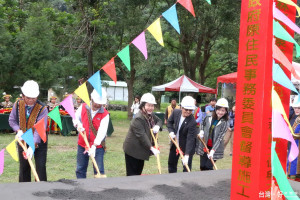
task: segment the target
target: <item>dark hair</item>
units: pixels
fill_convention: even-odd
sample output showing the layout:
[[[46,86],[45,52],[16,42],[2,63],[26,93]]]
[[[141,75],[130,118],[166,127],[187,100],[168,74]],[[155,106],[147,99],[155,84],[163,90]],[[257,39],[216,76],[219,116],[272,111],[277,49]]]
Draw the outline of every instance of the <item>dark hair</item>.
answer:
[[[212,98],[211,97],[210,102],[213,101],[217,101],[217,99],[216,98]]]
[[[141,96],[137,95],[134,97],[137,98],[140,102],[140,97]]]
[[[220,108],[224,108],[222,107],[218,106],[217,105],[215,109],[212,113],[212,117],[213,119],[217,119],[216,109],[217,110],[221,109]],[[226,110],[226,112],[222,118],[219,120],[224,119],[226,121],[228,121],[229,115],[228,108],[225,108],[224,106],[225,110]]]
[[[143,102],[139,105],[139,109],[142,110],[143,107],[144,109],[146,102]]]
[[[172,98],[170,102],[172,102],[174,100],[177,102],[176,98]]]

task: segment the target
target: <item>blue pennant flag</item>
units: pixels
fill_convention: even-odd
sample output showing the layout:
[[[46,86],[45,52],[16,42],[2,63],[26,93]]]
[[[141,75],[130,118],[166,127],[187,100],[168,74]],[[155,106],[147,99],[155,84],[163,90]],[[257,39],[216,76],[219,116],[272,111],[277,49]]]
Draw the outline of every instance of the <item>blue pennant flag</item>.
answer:
[[[176,4],[173,5],[173,6],[168,9],[168,10],[163,13],[162,14],[163,17],[173,26],[176,31],[180,34],[180,29],[178,19],[176,8]]]
[[[33,135],[32,128],[29,129],[21,136],[24,141],[32,148],[33,152],[35,151],[35,147]]]
[[[95,74],[88,79],[89,83],[91,83],[91,84],[98,93],[100,96],[101,98],[102,96],[102,86],[101,82],[100,71],[98,70]]]
[[[286,75],[279,65],[275,63],[274,59],[273,62],[273,80],[283,86],[299,94],[294,85],[293,85],[291,81]]]

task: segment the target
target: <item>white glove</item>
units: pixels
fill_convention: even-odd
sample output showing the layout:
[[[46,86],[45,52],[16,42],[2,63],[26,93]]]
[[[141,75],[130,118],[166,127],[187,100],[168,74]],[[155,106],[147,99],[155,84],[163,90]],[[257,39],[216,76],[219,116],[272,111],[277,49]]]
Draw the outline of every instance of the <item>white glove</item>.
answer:
[[[182,160],[183,165],[188,164],[189,156],[187,155],[186,154]]]
[[[177,136],[173,133],[175,132],[171,132],[170,134],[169,132],[169,136],[173,139]]]
[[[89,156],[94,157],[95,157],[96,150],[96,146],[94,145],[92,145],[89,150],[88,153]]]
[[[23,131],[22,130],[18,130],[16,136],[20,141],[24,141],[23,140],[21,136],[23,135]]]
[[[153,133],[158,133],[160,128],[158,125],[155,125],[153,128]]]
[[[32,159],[33,153],[33,151],[31,147],[30,146],[27,150],[26,155],[27,159]]]
[[[77,127],[77,131],[80,132],[86,131],[85,130],[85,129],[81,123],[78,123]]]
[[[210,150],[210,153],[207,155],[210,160],[212,158],[213,160],[213,156],[215,152],[215,150]]]
[[[155,156],[156,156],[161,153],[160,152],[158,149],[157,149],[153,147],[150,148],[150,149]]]
[[[202,130],[201,129],[198,135],[202,140],[204,136],[204,131]]]

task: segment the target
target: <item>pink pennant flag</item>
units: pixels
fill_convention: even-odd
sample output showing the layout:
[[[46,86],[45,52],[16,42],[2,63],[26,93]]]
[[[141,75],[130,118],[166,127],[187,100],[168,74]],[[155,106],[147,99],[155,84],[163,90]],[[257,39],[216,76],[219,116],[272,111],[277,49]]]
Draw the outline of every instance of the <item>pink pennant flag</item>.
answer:
[[[4,150],[6,149],[2,149],[0,152],[0,176],[3,172],[4,168]]]
[[[288,126],[285,121],[281,115],[277,110],[273,110],[272,113],[272,134],[274,138],[279,138],[284,139],[291,142],[291,147],[289,157],[289,161],[291,162],[295,159],[296,159],[299,154],[299,150],[291,133]]]
[[[147,53],[147,46],[145,38],[145,32],[143,31],[140,35],[135,38],[132,42],[143,54],[145,58],[146,61],[148,56]]]
[[[300,34],[300,28],[293,22],[283,13],[278,9],[277,10],[276,6],[274,1],[273,8],[273,14],[275,18],[283,22],[284,23],[293,30],[299,34]]]
[[[75,119],[75,115],[74,106],[72,98],[72,94],[70,95],[69,95],[60,103],[65,109],[73,119]]]

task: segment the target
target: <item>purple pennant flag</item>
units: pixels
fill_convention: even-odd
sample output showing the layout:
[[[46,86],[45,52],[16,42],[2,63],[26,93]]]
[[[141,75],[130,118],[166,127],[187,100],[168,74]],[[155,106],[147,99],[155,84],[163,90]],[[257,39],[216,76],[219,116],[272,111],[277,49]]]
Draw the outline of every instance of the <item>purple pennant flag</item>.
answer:
[[[74,106],[72,98],[72,94],[70,95],[69,95],[60,103],[65,109],[73,119],[75,119],[75,115]]]
[[[148,56],[147,53],[147,46],[145,38],[145,32],[143,31],[140,35],[135,38],[132,42],[143,54],[145,58],[146,61]]]
[[[32,128],[29,129],[21,136],[24,141],[32,148],[33,152],[35,151],[35,147],[33,135]]]
[[[3,172],[4,168],[4,150],[6,149],[2,149],[0,152],[0,176]]]

